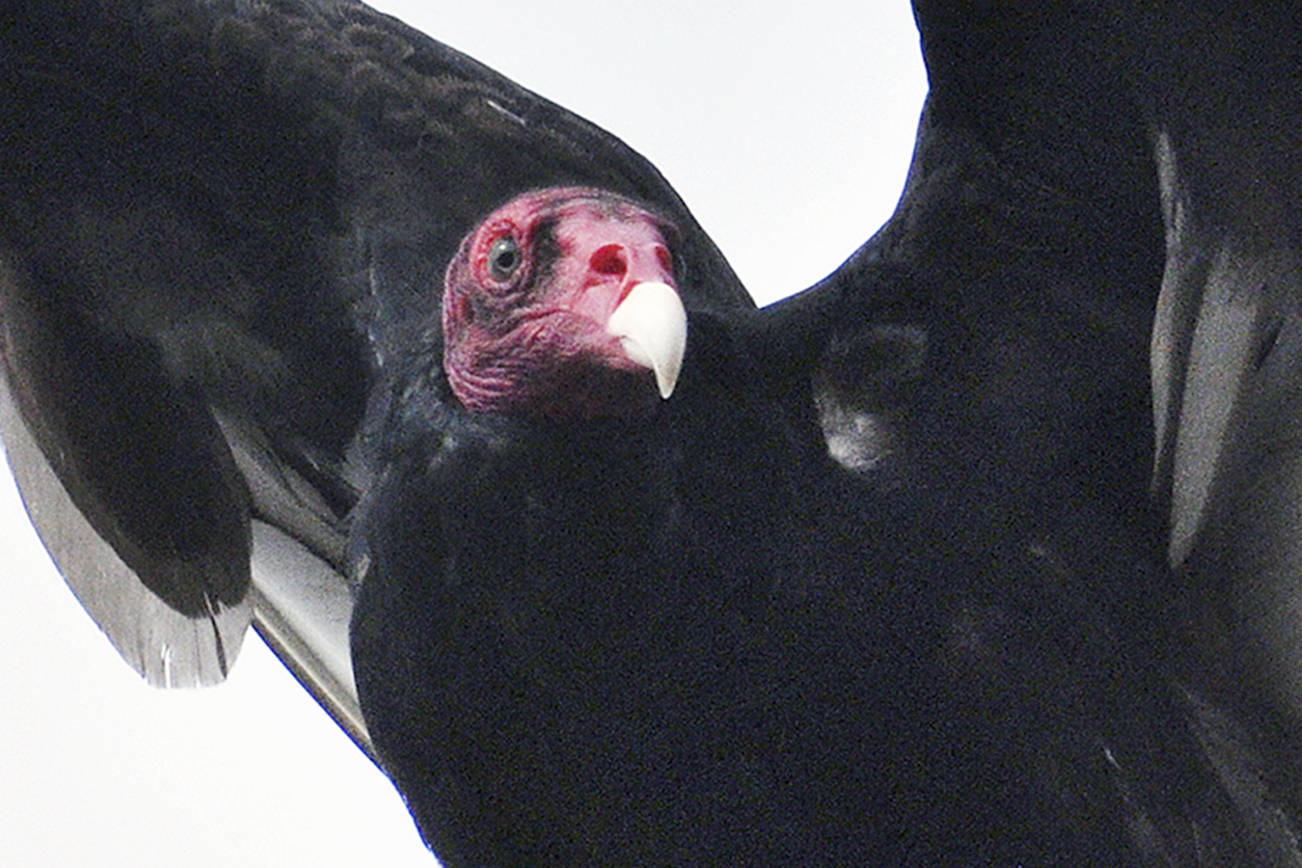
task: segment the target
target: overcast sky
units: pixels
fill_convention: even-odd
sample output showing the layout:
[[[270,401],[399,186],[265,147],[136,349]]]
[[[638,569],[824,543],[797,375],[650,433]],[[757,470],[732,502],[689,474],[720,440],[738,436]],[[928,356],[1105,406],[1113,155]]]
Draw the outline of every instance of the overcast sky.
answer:
[[[903,182],[925,86],[916,33],[906,0],[857,4],[812,0],[799,5],[607,0],[392,2],[375,4],[619,135],[659,166],[759,300],[768,300],[804,287],[830,272],[890,215]],[[146,687],[120,659],[63,585],[25,519],[7,474],[0,474],[0,573],[6,588],[0,628],[0,863],[18,868],[85,865],[148,868],[258,866],[432,866],[391,786],[251,635],[228,683],[211,690],[163,692]]]

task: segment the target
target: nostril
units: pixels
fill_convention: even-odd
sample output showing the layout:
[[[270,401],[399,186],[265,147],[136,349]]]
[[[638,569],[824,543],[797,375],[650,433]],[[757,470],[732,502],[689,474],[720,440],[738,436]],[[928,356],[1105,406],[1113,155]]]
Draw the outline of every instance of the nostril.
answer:
[[[615,276],[623,275],[627,269],[627,262],[624,250],[618,245],[612,244],[601,247],[593,253],[590,259],[590,266],[596,273]]]

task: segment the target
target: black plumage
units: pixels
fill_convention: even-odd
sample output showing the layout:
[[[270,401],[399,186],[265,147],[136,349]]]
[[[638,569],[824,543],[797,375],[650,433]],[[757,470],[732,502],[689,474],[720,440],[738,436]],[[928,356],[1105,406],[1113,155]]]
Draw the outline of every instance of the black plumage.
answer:
[[[885,298],[877,319],[827,367],[855,363],[856,396],[891,445],[855,475],[830,459],[806,382],[786,382],[765,365],[767,313],[689,311],[689,350],[678,391],[651,416],[604,418],[468,411],[431,370],[429,351],[412,355],[377,428],[383,474],[354,519],[363,586],[351,631],[360,698],[375,744],[435,852],[449,865],[616,864],[1198,864],[1210,858],[1245,862],[1288,844],[1278,837],[1259,851],[1192,729],[1189,701],[1162,677],[1146,644],[1119,639],[1098,595],[1121,582],[1152,583],[1161,571],[1148,529],[1075,501],[1072,528],[1026,507],[1002,482],[998,449],[973,430],[970,395],[939,385],[971,363],[956,329],[939,326],[933,291],[899,268],[884,268],[856,289]],[[524,289],[520,305],[534,305],[539,289]]]
[[[197,651],[176,671],[174,625],[157,637],[112,606],[95,614],[155,680],[211,680],[225,674],[247,617],[248,551],[261,521],[288,533],[330,567],[342,570],[348,534],[371,582],[356,633],[359,648],[399,641],[393,657],[360,656],[358,674],[389,690],[377,673],[409,662],[400,619],[426,615],[393,602],[447,553],[408,528],[428,522],[461,540],[481,540],[483,574],[519,574],[518,546],[534,546],[549,574],[615,562],[629,575],[677,576],[704,560],[717,579],[752,570],[777,582],[776,597],[719,596],[718,581],[647,600],[635,587],[608,612],[571,612],[591,633],[576,639],[556,622],[523,640],[583,657],[597,649],[628,667],[718,665],[709,653],[676,653],[716,631],[664,613],[740,606],[735,648],[757,626],[775,637],[753,664],[758,682],[812,684],[828,669],[904,692],[824,695],[804,722],[738,715],[715,734],[698,719],[672,720],[658,753],[705,771],[668,804],[654,762],[595,751],[586,775],[597,798],[524,792],[504,819],[475,812],[428,835],[474,864],[560,847],[564,853],[698,860],[707,837],[741,853],[841,855],[860,846],[929,861],[982,858],[1287,862],[1296,856],[1274,782],[1249,765],[1266,727],[1237,728],[1202,699],[1224,684],[1193,671],[1198,693],[1171,686],[1143,634],[1170,625],[1161,603],[1175,591],[1156,551],[1161,519],[1144,501],[1150,444],[1146,367],[1152,309],[1193,331],[1161,285],[1198,284],[1207,270],[1172,256],[1172,238],[1194,250],[1238,203],[1195,143],[1222,121],[1198,99],[1217,90],[1177,60],[1191,43],[1251,67],[1255,55],[1234,40],[1275,53],[1292,23],[1245,12],[1203,32],[1164,14],[1061,7],[990,11],[917,4],[933,88],[908,189],[895,218],[843,268],[810,293],[755,315],[723,260],[660,176],[617,141],[451,51],[353,4],[67,4],[10,4],[4,9],[3,294],[6,375],[24,426],[39,450],[9,449],[52,465],[74,506],[157,610],[177,612]],[[676,222],[694,337],[681,395],[664,408],[665,430],[614,424],[611,440],[512,420],[464,420],[438,373],[437,300],[431,293],[462,234],[489,209],[522,190],[558,183],[596,184],[650,203]],[[834,750],[771,758],[785,734],[828,726],[832,744],[884,738],[882,718],[908,720],[904,735],[821,792],[839,808],[800,826],[805,804],[775,779],[833,762]],[[598,672],[594,689],[513,731],[549,752],[656,742],[656,726],[636,720],[609,736],[565,729],[629,700],[618,677]],[[641,511],[615,514],[642,547],[597,535],[572,544],[616,498],[608,474],[572,475],[558,458],[580,451],[599,466],[663,464],[673,471]],[[273,603],[259,615],[283,653],[363,741],[347,679],[328,658],[338,634],[304,640]],[[903,777],[872,806],[901,830],[854,826],[856,776],[882,765]],[[755,552],[689,533],[652,546],[687,518],[773,532]],[[416,406],[416,427],[398,449],[384,429],[375,452],[358,451],[364,418],[392,419]],[[456,700],[481,709],[492,696],[491,666],[472,660]],[[703,820],[696,832],[611,828],[662,811]],[[1292,332],[1266,317],[1254,364],[1269,365]],[[1250,75],[1242,89],[1285,118],[1293,103]],[[463,604],[516,620],[540,603],[530,590],[522,601]],[[1200,426],[1160,413],[1162,444],[1202,437]],[[719,414],[769,447],[719,439],[706,414]],[[830,578],[802,619],[781,617],[826,569]],[[732,752],[745,726],[759,728],[756,768]],[[402,760],[389,762],[414,803],[427,791]],[[75,588],[85,568],[68,549],[54,552]],[[405,700],[441,690],[424,667]],[[683,708],[714,708],[688,677]],[[908,764],[944,749],[955,753],[925,773]],[[88,406],[113,417],[113,430],[85,424]],[[1257,136],[1271,161],[1288,133]],[[876,638],[897,622],[911,627],[885,649]],[[546,703],[546,690],[516,695],[520,710]],[[723,697],[748,697],[745,665]],[[729,758],[710,766],[694,735]],[[816,426],[851,475],[825,459]],[[473,781],[477,757],[453,750]],[[641,617],[671,621],[666,632],[648,631]],[[545,761],[524,751],[505,767]],[[1258,188],[1289,189],[1268,172]],[[43,478],[24,476],[29,501]],[[367,716],[390,719],[378,698]]]

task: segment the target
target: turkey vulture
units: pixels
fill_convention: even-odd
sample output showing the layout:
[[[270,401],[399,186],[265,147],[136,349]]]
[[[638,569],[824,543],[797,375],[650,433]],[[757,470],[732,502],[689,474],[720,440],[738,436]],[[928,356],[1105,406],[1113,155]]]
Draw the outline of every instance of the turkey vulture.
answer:
[[[528,192],[489,214],[469,233],[448,268],[438,329],[396,352],[371,421],[371,443],[383,469],[354,515],[353,549],[362,584],[352,625],[353,669],[373,744],[433,849],[447,865],[804,864],[1202,864],[1288,854],[1284,837],[1260,850],[1223,791],[1174,689],[1098,615],[1091,582],[1153,581],[1144,533],[1082,499],[1070,505],[1089,516],[1029,515],[975,468],[999,460],[970,417],[970,388],[949,388],[972,360],[960,325],[934,321],[945,301],[902,269],[865,268],[852,289],[829,287],[835,322],[866,307],[876,316],[833,352],[812,402],[809,382],[769,359],[771,341],[790,352],[792,340],[790,310],[713,309],[690,296],[691,268],[675,262],[678,233],[664,216],[611,193],[569,187]],[[837,417],[852,405],[876,427],[846,468],[831,458],[814,412]],[[1070,547],[1083,532],[1093,536],[1088,557]],[[797,298],[798,321],[814,328]]]
[[[737,284],[676,197],[645,164],[598,132],[403,31],[372,27],[355,6],[253,8],[276,28],[252,26],[218,6],[177,17],[166,3],[146,10],[143,26],[111,18],[93,40],[77,39],[87,7],[32,11],[40,26],[11,27],[7,68],[23,85],[7,92],[6,116],[22,118],[8,164],[6,327],[13,394],[78,505],[148,586],[211,638],[191,668],[204,679],[222,675],[233,655],[241,595],[244,516],[250,511],[289,532],[326,561],[341,562],[336,517],[368,483],[344,459],[367,397],[357,358],[382,367],[419,337],[421,301],[409,288],[426,284],[472,221],[519,189],[560,182],[598,184],[650,202],[679,226],[689,308],[741,310]],[[1008,523],[1013,546],[1046,534],[1072,568],[1112,582],[1103,596],[1120,613],[1141,596],[1098,537],[1115,520],[1122,540],[1143,534],[1145,511],[1134,504],[1146,461],[1142,348],[1162,262],[1159,205],[1143,120],[1125,86],[1135,53],[1115,52],[1111,21],[1050,21],[1046,13],[1012,13],[995,27],[919,4],[934,89],[906,201],[890,226],[818,291],[772,312],[770,319],[794,324],[762,349],[788,360],[825,361],[820,407],[837,457],[854,464],[863,372],[853,367],[880,335],[865,318],[881,312],[855,302],[869,276],[894,263],[923,273],[948,368],[933,396],[967,437],[921,426],[921,450],[932,464],[967,462],[959,504],[975,512],[960,530]],[[282,648],[348,720],[347,690],[324,645],[292,623],[278,633]],[[165,682],[187,673],[182,649],[160,656],[146,644],[136,664]],[[803,340],[830,311],[840,314],[826,355]],[[124,257],[123,246],[143,239],[169,256]],[[159,490],[177,493],[190,510],[174,510],[152,498]],[[53,33],[52,52],[33,65],[25,53]],[[907,327],[886,333],[890,347],[911,345]],[[131,655],[139,629],[126,625],[118,642]],[[99,611],[107,628],[121,613]],[[78,86],[59,87],[72,69]]]
[[[612,7],[551,7],[557,20],[539,21],[515,3],[481,3],[443,9],[422,4],[403,16],[426,15],[424,29],[597,118],[654,155],[679,186],[691,189],[695,208],[710,212],[711,229],[729,238],[729,253],[753,292],[787,291],[817,279],[890,213],[906,170],[924,83],[911,12],[905,2],[886,10],[809,6],[806,17],[774,23],[774,14],[762,8],[728,25],[737,40],[709,46],[700,41],[721,22],[710,8],[672,10],[658,19],[645,7],[621,10],[625,27],[634,27],[674,62],[654,69],[604,39]],[[24,577],[22,604],[2,612],[11,649],[42,658],[41,666],[0,668],[6,694],[31,715],[24,724],[13,718],[6,750],[13,787],[27,786],[28,797],[2,822],[16,858],[119,862],[139,853],[225,865],[232,861],[380,861],[386,864],[429,864],[428,856],[392,788],[302,693],[286,691],[283,670],[263,651],[246,646],[230,686],[192,698],[143,692],[72,598],[53,574],[37,574],[39,550],[10,567],[16,541],[5,551],[7,575]],[[787,165],[761,212],[744,189],[780,160]],[[719,63],[727,67],[728,106],[701,100],[697,76],[716,76]],[[757,69],[751,45],[781,42],[793,69]],[[819,22],[834,14],[846,24],[837,63],[819,57],[828,43]],[[835,110],[817,112],[804,95],[812,89],[831,93],[845,81],[864,82],[828,100]],[[242,834],[197,850],[191,842],[209,838],[214,817]],[[845,217],[821,228],[800,215],[815,205],[826,215],[844,211]],[[801,256],[775,256],[779,230],[801,247]],[[77,816],[86,836],[66,835],[68,813]],[[781,130],[764,123],[767,112],[791,119]],[[871,44],[870,57],[856,57],[849,48]],[[863,99],[864,110],[846,114],[846,105]],[[63,665],[72,645],[82,657]],[[590,75],[595,65],[618,75]],[[694,127],[690,143],[680,133]]]

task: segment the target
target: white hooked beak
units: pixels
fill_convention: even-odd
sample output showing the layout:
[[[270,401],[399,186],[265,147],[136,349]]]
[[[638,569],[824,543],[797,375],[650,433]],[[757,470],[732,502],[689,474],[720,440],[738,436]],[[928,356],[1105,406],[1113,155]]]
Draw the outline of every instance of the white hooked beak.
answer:
[[[612,313],[606,325],[607,332],[620,339],[622,347],[631,360],[654,371],[660,396],[667,399],[673,392],[681,367],[685,350],[687,324],[685,311],[678,292],[663,282],[643,282],[635,285]]]

